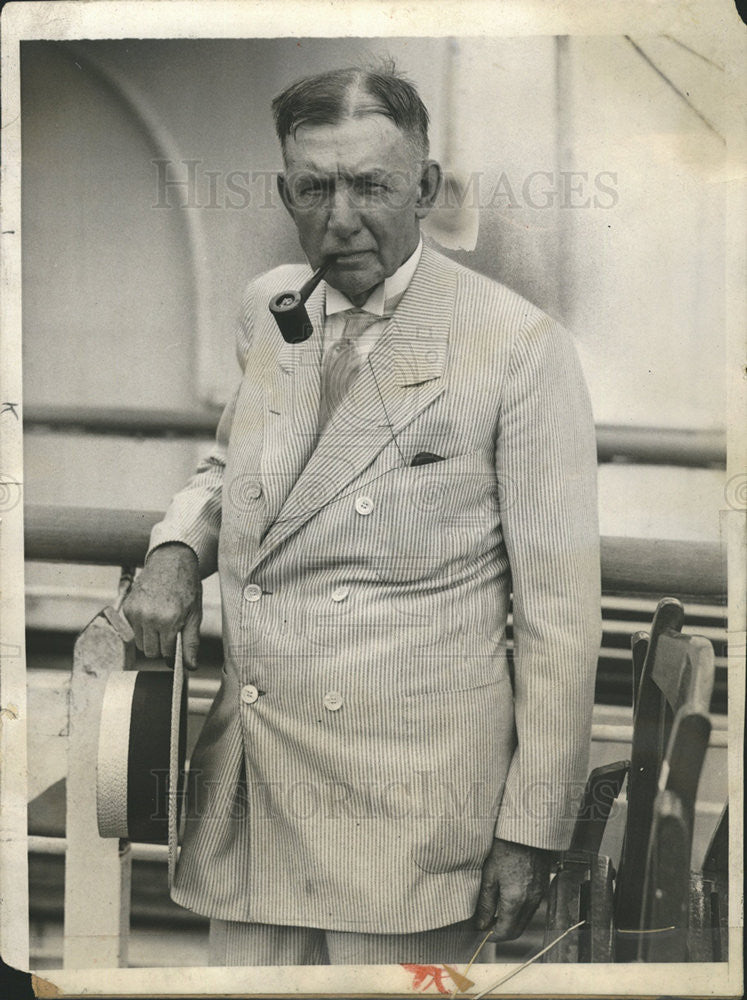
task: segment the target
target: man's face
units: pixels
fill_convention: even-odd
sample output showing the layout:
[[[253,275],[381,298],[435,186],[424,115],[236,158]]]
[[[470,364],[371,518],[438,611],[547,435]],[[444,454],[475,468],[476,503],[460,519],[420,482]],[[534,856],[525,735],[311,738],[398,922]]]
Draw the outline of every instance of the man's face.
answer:
[[[324,278],[358,305],[365,301],[367,292],[391,274],[412,254],[419,240],[419,220],[429,212],[432,200],[423,194],[422,178],[427,165],[418,157],[407,137],[384,115],[372,114],[331,125],[301,126],[286,141],[284,174],[279,180],[280,193],[298,229],[300,243],[313,268],[317,268],[328,255],[336,258]]]

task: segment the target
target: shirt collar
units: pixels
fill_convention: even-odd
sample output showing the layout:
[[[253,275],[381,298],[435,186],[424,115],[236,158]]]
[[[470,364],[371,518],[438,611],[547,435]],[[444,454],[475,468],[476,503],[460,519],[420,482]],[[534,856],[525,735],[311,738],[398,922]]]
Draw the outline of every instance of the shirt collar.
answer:
[[[407,260],[390,276],[374,288],[361,308],[365,311],[380,316],[390,314],[395,309],[410,283],[419,262],[423,246],[422,236],[415,250]],[[343,311],[356,308],[350,300],[343,293],[324,282],[325,294],[325,313],[327,317]]]

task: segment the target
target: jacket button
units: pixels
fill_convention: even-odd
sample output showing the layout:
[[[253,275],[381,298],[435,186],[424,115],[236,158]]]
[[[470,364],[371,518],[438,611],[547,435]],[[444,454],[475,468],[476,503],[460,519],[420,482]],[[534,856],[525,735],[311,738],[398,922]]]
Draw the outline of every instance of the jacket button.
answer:
[[[246,704],[252,704],[258,700],[259,694],[258,689],[253,684],[249,684],[242,687],[240,694],[241,701]]]
[[[255,481],[252,481],[244,484],[242,492],[244,496],[249,499],[257,499],[261,497],[262,493],[262,487],[260,483]]]
[[[332,591],[331,597],[333,601],[337,602],[341,602],[345,600],[349,595],[349,588],[346,586],[339,586]]]
[[[359,515],[365,516],[371,514],[374,508],[373,502],[369,497],[361,496],[356,498],[354,506],[356,511]]]
[[[323,698],[323,703],[325,708],[330,711],[336,711],[340,709],[343,703],[342,696],[337,692],[327,692]]]
[[[262,595],[262,588],[256,584],[247,584],[243,590],[243,595],[244,599],[250,602],[255,602],[259,601]]]

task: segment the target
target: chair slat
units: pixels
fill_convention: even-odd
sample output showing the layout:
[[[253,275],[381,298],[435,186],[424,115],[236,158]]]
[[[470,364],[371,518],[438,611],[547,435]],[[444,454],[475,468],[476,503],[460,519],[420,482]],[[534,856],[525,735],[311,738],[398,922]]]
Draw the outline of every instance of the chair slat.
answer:
[[[646,863],[646,885],[644,891],[644,906],[638,939],[637,956],[639,960],[653,962],[683,962],[687,959],[688,890],[689,884],[691,829],[678,794],[664,789],[657,797],[651,834],[651,845]]]
[[[700,774],[710,735],[711,723],[709,716],[693,709],[687,704],[679,710],[672,730],[667,754],[660,773],[659,787],[675,791],[681,799],[683,806],[692,826]]]
[[[703,941],[702,927],[711,921],[705,910],[710,908],[710,895],[706,901],[693,884],[690,872],[695,805],[699,778],[708,743],[711,725],[709,717],[685,705],[677,712],[660,777],[660,789],[655,802],[646,863],[640,926],[647,934],[639,943],[638,957],[650,961],[701,961],[689,952],[688,936],[691,917],[694,922],[691,942],[698,955],[711,954],[710,940]],[[674,928],[671,932],[663,930],[670,925]]]
[[[673,715],[688,701],[707,714],[710,706],[710,698],[714,680],[715,666],[712,646],[708,640],[699,636],[687,636],[667,629],[659,638],[656,657],[652,669],[652,678],[665,697]]]
[[[545,947],[582,919],[581,893],[582,887],[588,880],[588,858],[584,857],[574,858],[567,854],[562,858],[559,870],[551,883],[548,898],[544,943]],[[546,963],[575,963],[583,961],[580,932],[574,932],[563,937],[543,956],[542,961]]]
[[[590,934],[590,962],[607,963],[614,960],[613,907],[614,869],[610,858],[597,855],[592,866],[588,919]]]
[[[612,910],[614,870],[609,858],[583,851],[563,852],[559,870],[550,886],[545,934],[545,946],[556,940],[563,932],[581,920],[585,921],[584,925],[555,943],[542,959],[545,963],[611,962],[613,958],[613,933]]]
[[[615,923],[618,928],[631,929],[638,927],[640,917],[644,874],[642,861],[646,856],[653,814],[653,807],[658,789],[659,768],[663,756],[662,731],[665,721],[662,716],[661,694],[653,676],[653,667],[660,637],[665,630],[680,630],[684,619],[684,609],[678,600],[667,598],[660,602],[655,613],[641,676],[634,716],[634,728],[628,789],[628,810],[615,896]]]

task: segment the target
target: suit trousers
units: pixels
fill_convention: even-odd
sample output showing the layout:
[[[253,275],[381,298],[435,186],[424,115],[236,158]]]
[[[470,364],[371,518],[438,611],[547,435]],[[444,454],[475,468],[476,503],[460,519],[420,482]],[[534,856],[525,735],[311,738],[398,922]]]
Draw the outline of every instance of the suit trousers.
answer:
[[[440,928],[409,934],[373,934],[333,931],[314,928],[228,921],[212,919],[210,923],[209,960],[211,966],[350,965],[397,964],[465,964],[470,962],[485,937],[485,931],[476,931],[468,920]],[[494,961],[495,944],[487,943],[480,951],[478,961],[482,963]]]

